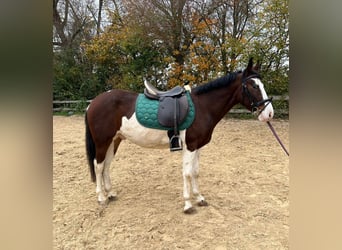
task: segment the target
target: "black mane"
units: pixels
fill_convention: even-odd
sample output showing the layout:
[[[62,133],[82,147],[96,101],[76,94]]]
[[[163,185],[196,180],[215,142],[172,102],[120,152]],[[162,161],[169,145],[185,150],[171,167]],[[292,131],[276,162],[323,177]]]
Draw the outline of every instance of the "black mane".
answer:
[[[197,94],[202,94],[210,91],[216,89],[228,86],[230,84],[235,81],[238,74],[239,73],[241,73],[241,71],[237,71],[239,72],[233,72],[209,82],[203,85],[198,86],[193,89],[192,91]]]

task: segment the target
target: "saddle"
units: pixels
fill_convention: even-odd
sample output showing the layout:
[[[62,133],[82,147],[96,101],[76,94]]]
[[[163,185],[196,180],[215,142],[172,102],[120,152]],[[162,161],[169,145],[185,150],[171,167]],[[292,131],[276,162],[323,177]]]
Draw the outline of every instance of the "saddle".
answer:
[[[179,86],[177,86],[167,91],[161,91],[157,89],[145,81],[144,84],[145,85],[144,94],[147,98],[159,101],[157,117],[159,124],[165,127],[171,128],[168,131],[168,135],[170,139],[170,151],[182,150],[182,143],[179,136],[179,131],[178,127],[185,119],[189,111],[189,105],[187,97],[185,94],[186,90]]]

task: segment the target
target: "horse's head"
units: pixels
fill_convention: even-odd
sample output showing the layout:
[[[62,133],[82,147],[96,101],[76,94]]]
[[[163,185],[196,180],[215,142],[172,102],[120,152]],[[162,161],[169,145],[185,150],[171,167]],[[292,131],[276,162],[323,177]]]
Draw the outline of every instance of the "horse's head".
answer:
[[[257,114],[260,121],[268,121],[272,119],[274,114],[272,103],[272,98],[268,98],[267,94],[265,90],[258,71],[259,71],[260,66],[258,62],[256,66],[253,66],[253,60],[254,59],[250,58],[249,63],[247,67],[243,72],[242,79],[241,78],[242,84],[242,104],[249,110]]]

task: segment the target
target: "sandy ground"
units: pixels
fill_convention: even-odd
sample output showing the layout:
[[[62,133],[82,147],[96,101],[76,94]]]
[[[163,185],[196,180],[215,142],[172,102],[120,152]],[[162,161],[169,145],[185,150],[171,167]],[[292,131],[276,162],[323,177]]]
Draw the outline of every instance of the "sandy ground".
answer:
[[[266,124],[253,120],[242,120],[232,119],[222,120],[215,129],[211,142],[201,150],[199,188],[210,205],[206,207],[196,207],[196,213],[189,215],[183,213],[181,152],[170,153],[166,148],[162,150],[141,148],[127,141],[122,142],[116,156],[111,165],[111,175],[114,189],[118,194],[118,199],[105,206],[98,205],[95,190],[95,184],[91,182],[85,153],[84,136],[84,116],[53,116],[53,133],[53,225],[54,249],[232,249],[289,249],[289,159],[279,145]],[[274,120],[272,124],[285,145],[289,149],[289,121]]]

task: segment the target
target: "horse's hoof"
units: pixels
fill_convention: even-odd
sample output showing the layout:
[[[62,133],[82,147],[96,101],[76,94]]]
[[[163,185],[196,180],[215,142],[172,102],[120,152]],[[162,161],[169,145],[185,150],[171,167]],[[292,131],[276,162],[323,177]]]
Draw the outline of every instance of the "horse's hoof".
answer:
[[[108,204],[109,202],[109,200],[107,199],[103,200],[98,200],[98,204],[102,206],[104,206]]]
[[[116,200],[117,198],[117,196],[115,195],[112,195],[108,196],[108,201],[111,202]]]
[[[208,202],[204,200],[202,200],[197,203],[199,207],[200,206],[208,206]]]
[[[186,214],[192,214],[196,212],[196,209],[194,207],[190,207],[183,210],[185,211],[182,211]]]

